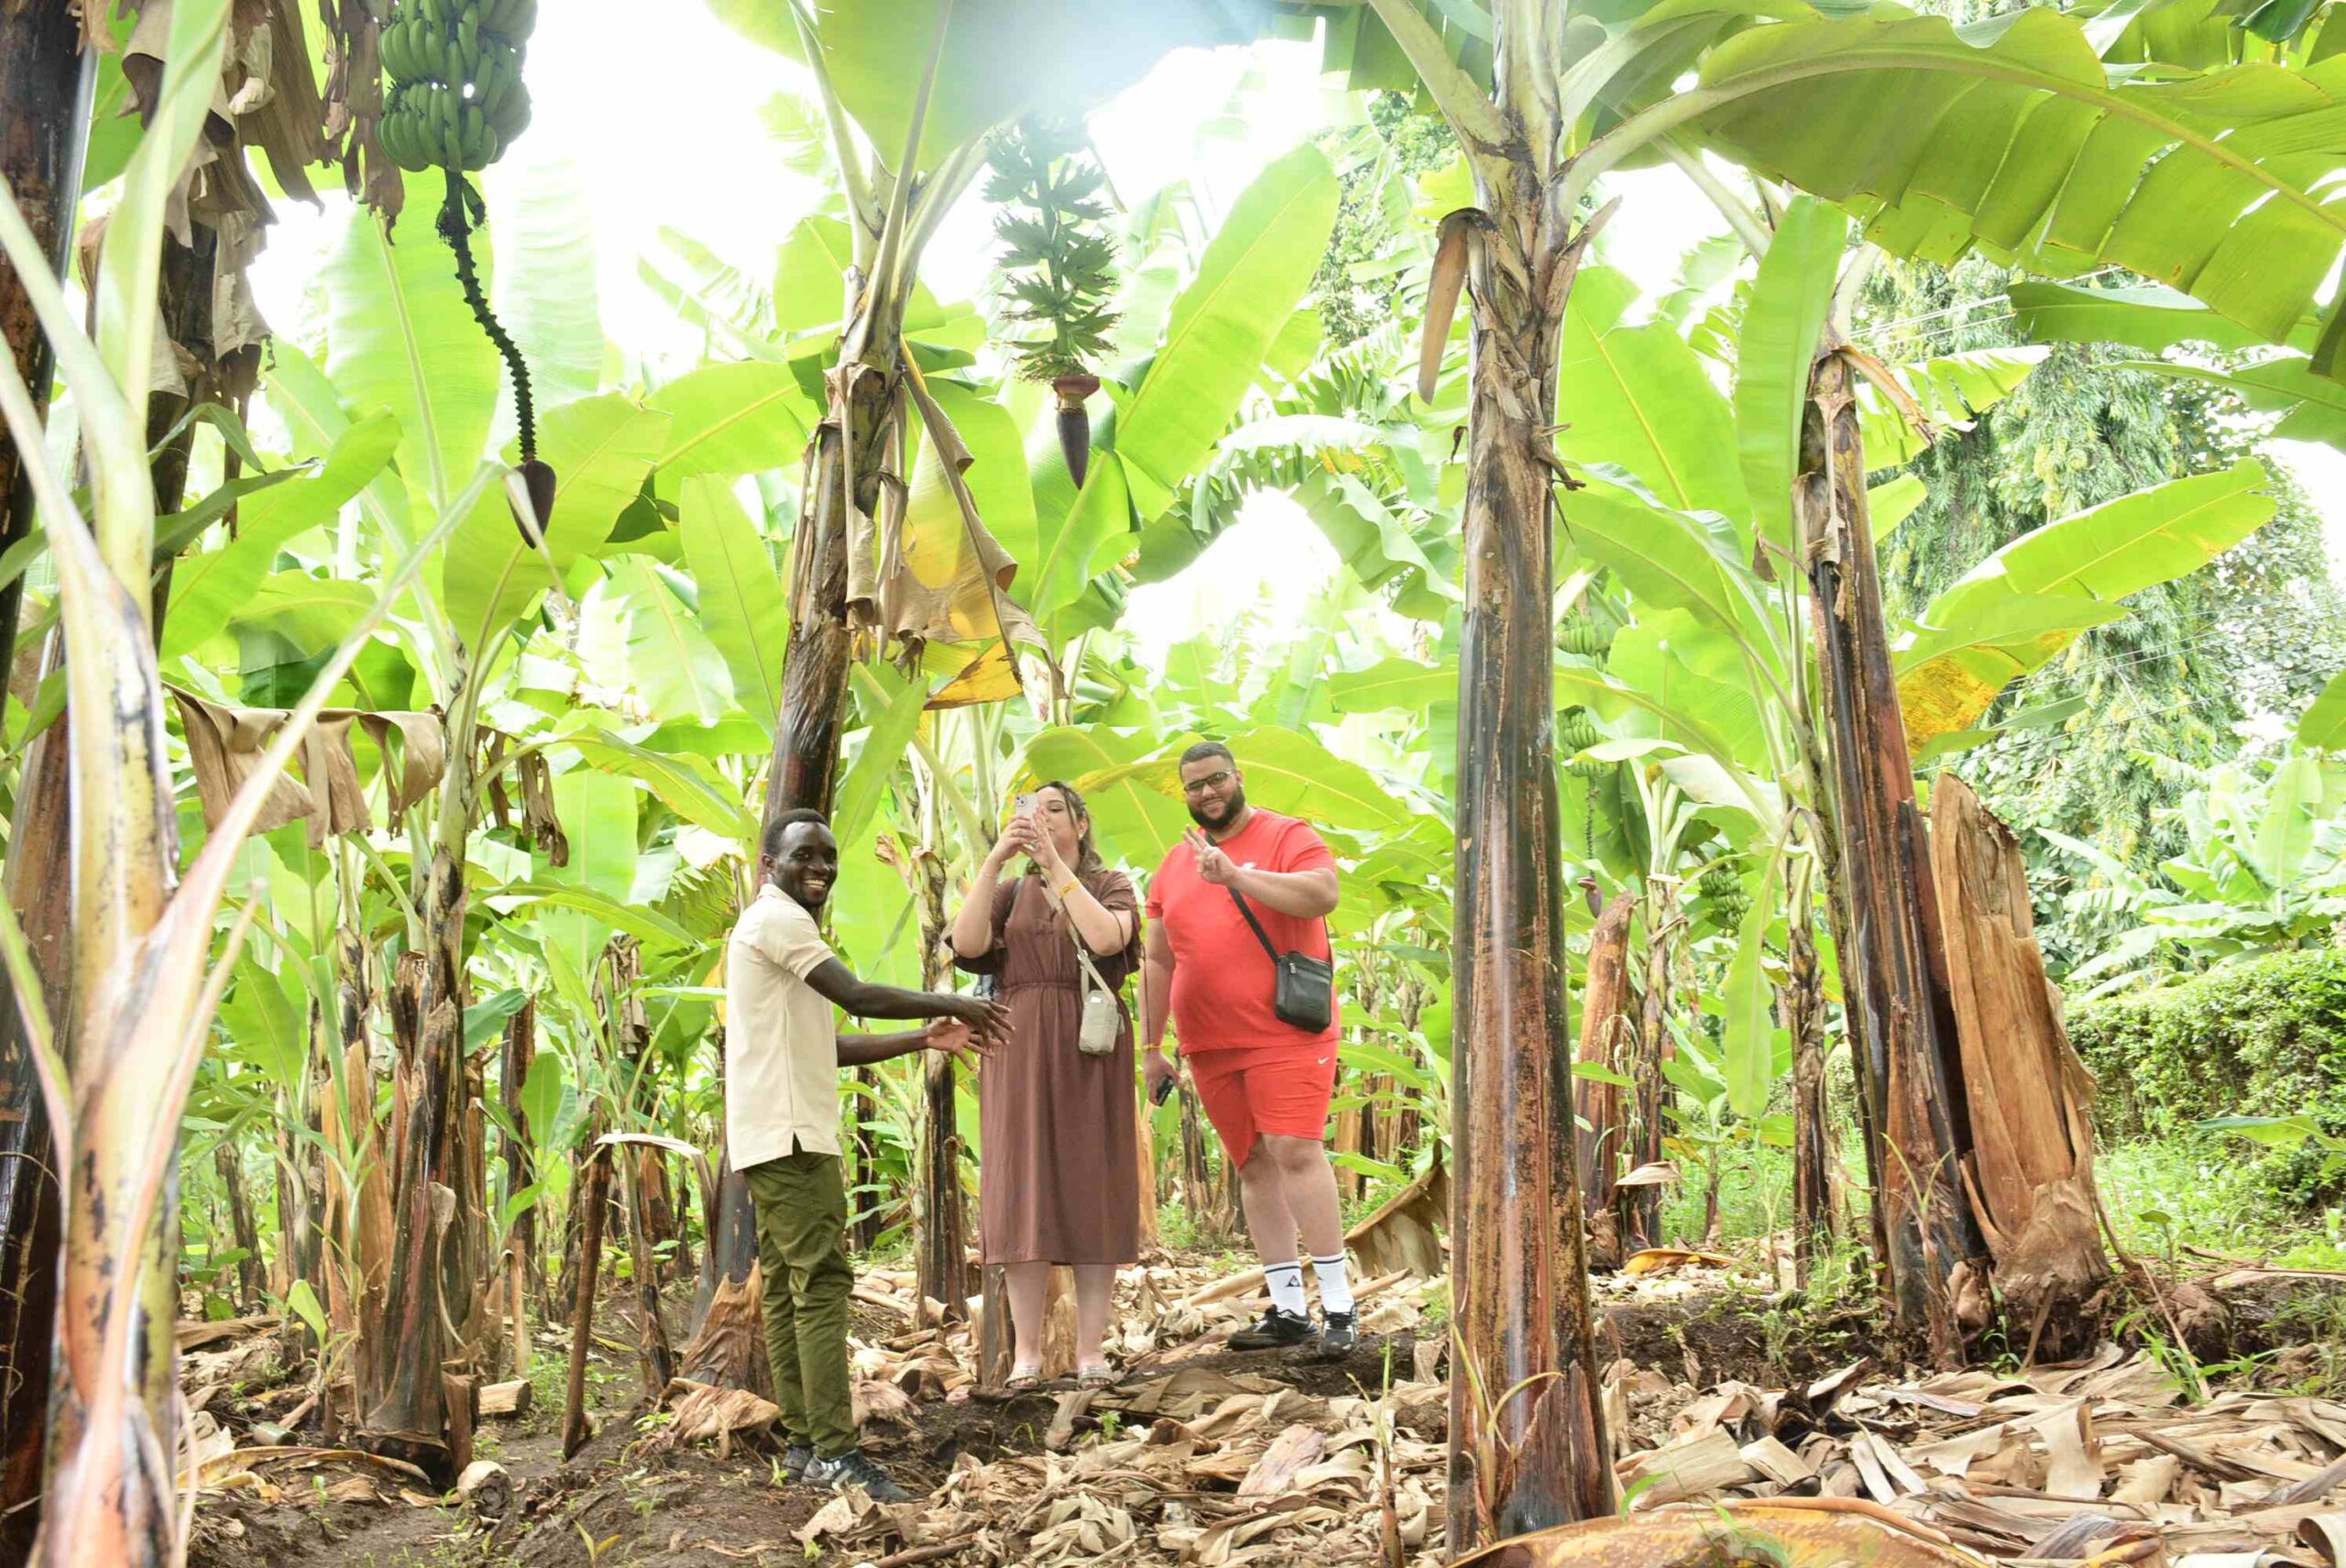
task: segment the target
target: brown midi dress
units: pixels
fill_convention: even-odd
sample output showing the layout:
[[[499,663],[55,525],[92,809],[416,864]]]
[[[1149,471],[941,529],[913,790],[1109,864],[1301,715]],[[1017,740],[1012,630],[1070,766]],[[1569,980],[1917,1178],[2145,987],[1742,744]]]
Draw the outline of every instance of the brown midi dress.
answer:
[[[981,1066],[981,1252],[985,1264],[1126,1265],[1138,1259],[1139,1199],[1136,1160],[1135,1047],[1130,1005],[1113,1051],[1091,1057],[1078,1049],[1085,978],[1077,959],[1074,938],[1038,877],[997,886],[991,914],[994,947],[981,959],[957,960],[969,972],[993,975],[1013,1019],[1014,1035]],[[1083,886],[1109,911],[1134,916],[1135,938],[1124,951],[1092,959],[1102,981],[1120,993],[1141,959],[1137,894],[1128,877],[1105,868],[1082,876]]]

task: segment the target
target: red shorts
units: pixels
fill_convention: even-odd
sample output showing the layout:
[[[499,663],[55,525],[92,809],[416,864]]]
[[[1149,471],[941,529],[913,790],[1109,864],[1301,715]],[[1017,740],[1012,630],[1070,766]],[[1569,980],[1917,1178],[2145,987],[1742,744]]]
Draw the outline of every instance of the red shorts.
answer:
[[[1323,1140],[1336,1074],[1336,1045],[1332,1043],[1223,1048],[1184,1054],[1200,1104],[1235,1167],[1244,1165],[1258,1136],[1266,1135]]]

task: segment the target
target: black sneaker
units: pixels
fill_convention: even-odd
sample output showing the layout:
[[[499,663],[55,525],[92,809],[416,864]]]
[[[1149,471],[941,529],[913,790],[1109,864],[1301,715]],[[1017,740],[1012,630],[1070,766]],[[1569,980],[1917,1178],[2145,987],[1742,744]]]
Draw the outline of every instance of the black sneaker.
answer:
[[[1274,1306],[1267,1309],[1255,1323],[1233,1334],[1228,1343],[1230,1350],[1249,1351],[1291,1347],[1310,1342],[1317,1336],[1310,1317]]]
[[[781,1475],[784,1485],[795,1485],[803,1480],[815,1457],[810,1444],[800,1442],[793,1441],[786,1443],[781,1461]]]
[[[813,1458],[805,1474],[808,1484],[836,1491],[860,1486],[874,1503],[896,1503],[910,1500],[913,1495],[892,1479],[857,1448],[835,1458]]]
[[[1359,1339],[1356,1311],[1328,1311],[1323,1313],[1320,1337],[1320,1350],[1324,1359],[1342,1360],[1357,1345]]]

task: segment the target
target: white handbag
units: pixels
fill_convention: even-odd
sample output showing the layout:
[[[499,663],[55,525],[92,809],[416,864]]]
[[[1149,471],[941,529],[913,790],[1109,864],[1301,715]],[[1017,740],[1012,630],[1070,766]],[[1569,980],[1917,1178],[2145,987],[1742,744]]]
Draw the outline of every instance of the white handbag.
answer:
[[[1123,1028],[1124,1014],[1119,999],[1099,972],[1058,894],[1043,883],[1052,902],[1065,918],[1068,931],[1085,977],[1081,1017],[1077,1044],[1080,1053],[1091,1056],[1106,1056],[1113,1053]]]

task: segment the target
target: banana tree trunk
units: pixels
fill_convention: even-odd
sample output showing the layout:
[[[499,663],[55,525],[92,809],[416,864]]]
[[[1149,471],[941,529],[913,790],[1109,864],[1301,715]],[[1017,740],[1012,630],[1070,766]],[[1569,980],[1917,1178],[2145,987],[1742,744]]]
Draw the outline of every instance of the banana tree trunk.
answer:
[[[968,1295],[966,1222],[961,1184],[957,1090],[952,1057],[928,1051],[917,1058],[924,1077],[919,1141],[915,1233],[916,1301],[925,1298],[940,1303],[948,1321],[964,1318]],[[913,853],[912,867],[920,903],[923,987],[935,991],[947,983],[949,977],[946,961],[946,866],[941,857],[925,849]]]
[[[82,52],[82,22],[73,9],[58,0],[12,0],[0,6],[0,174],[59,277],[67,276],[96,71],[96,55]],[[38,409],[45,408],[52,378],[52,353],[13,266],[0,258],[0,331]],[[0,432],[0,552],[27,537],[34,521],[32,499],[19,455],[9,433]],[[0,674],[13,669],[23,582],[22,576],[0,589]],[[0,1523],[0,1542],[16,1532],[16,1515]]]
[[[535,1058],[535,998],[525,1001],[507,1023],[500,1073],[502,1102],[510,1130],[504,1141],[510,1194],[521,1192],[536,1182],[532,1131],[523,1106],[522,1091]],[[543,1288],[543,1262],[539,1246],[536,1205],[515,1217],[509,1244],[522,1264],[524,1292],[514,1299],[510,1306],[517,1323],[526,1315],[525,1300]]]
[[[1810,899],[1797,895],[1790,917],[1787,942],[1787,978],[1779,993],[1780,1015],[1792,1046],[1794,1177],[1794,1266],[1797,1283],[1805,1288],[1817,1257],[1829,1247],[1839,1230],[1836,1142],[1829,1117],[1825,1079],[1823,997]]]
[[[43,1442],[47,1429],[57,1255],[61,1234],[50,1126],[9,981],[0,973],[0,1563],[26,1560],[39,1525]],[[60,277],[69,263],[97,57],[81,52],[81,20],[63,4],[35,3],[0,7],[0,173]],[[70,970],[64,949],[71,918],[66,810],[68,766],[60,725],[36,743],[20,776],[6,891],[44,980],[50,1017],[62,1020]],[[45,406],[52,378],[51,352],[13,266],[0,258],[0,333],[38,407]],[[26,538],[34,523],[32,499],[14,440],[0,431],[0,551]],[[23,578],[0,588],[0,708],[14,665]]]
[[[1578,1170],[1590,1239],[1590,1266],[1617,1269],[1623,1255],[1616,1201],[1620,1157],[1627,1128],[1621,1088],[1617,1084],[1595,1079],[1574,1080]],[[1636,908],[1636,894],[1624,891],[1602,910],[1591,935],[1577,1060],[1618,1075],[1624,1072],[1634,1035],[1628,1017],[1628,966],[1629,927]]]
[[[901,334],[893,327],[900,315],[874,291],[861,291],[847,348],[830,375],[828,412],[808,448],[790,582],[790,634],[785,647],[783,693],[762,826],[792,808],[829,812],[836,785],[852,639],[850,609],[851,541],[862,532],[859,519],[880,515],[883,473],[891,473],[900,410]],[[756,1294],[748,1288],[756,1261],[754,1220],[744,1179],[727,1163],[721,1178],[719,1230],[709,1245],[717,1284],[685,1354],[691,1376],[729,1387],[751,1387],[751,1358],[762,1341]],[[730,1318],[712,1325],[720,1299]]]
[[[259,1302],[264,1297],[259,1240],[236,1152],[225,1140],[215,1148],[215,1168],[222,1182],[234,1245],[241,1254],[236,1267],[241,1305]]]
[[[1649,877],[1646,898],[1646,964],[1628,1124],[1628,1158],[1634,1168],[1649,1168],[1662,1161],[1670,1087],[1661,1067],[1676,1051],[1668,1025],[1672,986],[1674,943],[1683,919],[1678,912],[1678,881],[1674,878]],[[1661,1245],[1661,1185],[1642,1182],[1619,1190],[1617,1209],[1622,1249],[1624,1254]]]
[[[378,1387],[366,1398],[361,1442],[369,1449],[421,1465],[437,1486],[449,1486],[470,1461],[469,1423],[444,1392],[444,1363],[466,1363],[475,1348],[464,1337],[478,1318],[483,1278],[473,1268],[471,1235],[480,1183],[469,1167],[482,1150],[462,1036],[465,1003],[464,927],[468,903],[465,848],[478,808],[472,693],[458,694],[433,844],[419,908],[422,926],[421,975],[394,993],[394,1026],[417,1092],[392,1157],[394,1233],[380,1343],[397,1348],[386,1358]]]
[[[1550,466],[1563,308],[1588,234],[1551,206],[1541,171],[1551,150],[1512,111],[1504,116],[1515,143],[1476,160],[1485,214],[1470,229],[1471,385],[1464,527],[1465,574],[1459,714],[1454,978],[1453,1287],[1454,1294],[1448,1526],[1451,1549],[1608,1513],[1614,1500],[1592,1341],[1582,1204],[1574,1162],[1570,1029],[1565,1008],[1562,858],[1554,742],[1551,612],[1556,470]],[[1510,32],[1498,68],[1507,102],[1528,111],[1533,89],[1513,81],[1530,62],[1507,51],[1538,44]],[[1534,6],[1510,5],[1507,25],[1539,31]],[[1405,8],[1378,5],[1389,23]]]
[[[26,1562],[38,1524],[61,1222],[49,1113],[11,986],[0,975],[0,996],[7,1003],[0,1022],[0,1225],[5,1232],[0,1256],[0,1562]],[[27,940],[51,1019],[63,1019],[71,992],[70,945],[71,921],[69,742],[61,722],[33,740],[20,776],[6,874],[6,894]]]
[[[1847,929],[1840,952],[1845,995],[1861,1022],[1869,1059],[1866,1083],[1880,1147],[1872,1167],[1894,1325],[1946,1365],[1960,1359],[1965,1332],[1986,1324],[1984,1248],[1958,1190],[1966,1109],[1933,939],[1935,906],[1927,844],[1915,797],[1867,510],[1865,460],[1847,355],[1829,348],[1813,370],[1795,496],[1811,582],[1813,615],[1831,740],[1839,869],[1845,881]]]
[[[626,1148],[614,1148],[608,1160],[618,1167],[622,1204],[632,1262],[639,1320],[639,1349],[647,1395],[656,1402],[674,1375],[675,1358],[661,1311],[657,1262],[652,1242],[648,1202],[640,1163]],[[641,967],[640,948],[630,938],[615,938],[607,950],[606,983],[600,999],[605,1027],[613,1047],[613,1065],[625,1096],[617,1119],[621,1129],[631,1130],[637,1125],[644,1098],[645,1056],[650,1044],[650,1028],[641,995]]]

